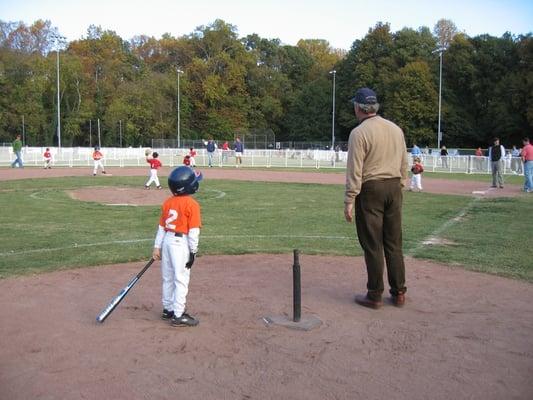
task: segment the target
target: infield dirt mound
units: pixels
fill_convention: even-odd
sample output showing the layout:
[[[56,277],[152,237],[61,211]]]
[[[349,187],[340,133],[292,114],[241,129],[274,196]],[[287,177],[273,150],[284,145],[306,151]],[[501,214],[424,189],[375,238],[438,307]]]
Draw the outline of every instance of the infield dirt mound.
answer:
[[[261,317],[291,313],[291,255],[201,256],[193,268],[188,302],[189,312],[201,320],[197,328],[173,328],[160,319],[160,274],[156,263],[103,325],[95,322],[96,315],[140,269],[144,263],[128,264],[66,271],[0,280],[0,398],[13,400],[24,399],[284,399],[320,400],[327,399],[531,399],[533,392],[533,311],[531,304],[533,285],[507,279],[475,273],[418,260],[408,259],[408,302],[402,310],[389,306],[377,311],[360,307],[353,303],[354,292],[364,292],[366,274],[362,258],[342,257],[301,256],[303,316],[312,314],[324,321],[320,328],[305,332],[264,325]]]

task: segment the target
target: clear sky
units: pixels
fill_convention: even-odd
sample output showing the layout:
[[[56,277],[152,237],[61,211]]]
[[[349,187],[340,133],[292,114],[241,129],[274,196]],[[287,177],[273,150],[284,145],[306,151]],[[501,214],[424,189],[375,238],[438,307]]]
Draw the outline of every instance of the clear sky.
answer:
[[[533,1],[511,0],[446,0],[442,1],[388,0],[263,0],[259,1],[231,0],[85,0],[0,0],[0,19],[4,21],[23,21],[28,24],[38,19],[49,19],[69,41],[85,36],[88,26],[92,24],[115,31],[124,39],[129,39],[135,35],[144,34],[158,38],[166,32],[178,36],[191,33],[197,26],[209,24],[218,18],[237,26],[239,36],[256,33],[265,38],[279,38],[283,43],[294,45],[300,39],[318,38],[328,40],[333,47],[349,49],[354,40],[362,38],[377,21],[389,22],[393,31],[406,27],[417,28],[421,26],[433,27],[441,17],[453,20],[459,29],[471,36],[486,33],[500,37],[506,30],[514,34],[524,34],[533,31]]]

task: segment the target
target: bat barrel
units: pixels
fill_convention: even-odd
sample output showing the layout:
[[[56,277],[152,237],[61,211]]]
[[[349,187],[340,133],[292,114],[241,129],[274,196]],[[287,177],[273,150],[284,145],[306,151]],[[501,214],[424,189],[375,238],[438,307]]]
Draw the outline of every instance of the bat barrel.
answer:
[[[111,313],[118,305],[123,299],[129,291],[141,277],[144,273],[152,264],[155,261],[152,257],[148,262],[138,274],[129,282],[127,286],[123,288],[119,294],[107,305],[97,317],[96,320],[98,323],[102,323]]]

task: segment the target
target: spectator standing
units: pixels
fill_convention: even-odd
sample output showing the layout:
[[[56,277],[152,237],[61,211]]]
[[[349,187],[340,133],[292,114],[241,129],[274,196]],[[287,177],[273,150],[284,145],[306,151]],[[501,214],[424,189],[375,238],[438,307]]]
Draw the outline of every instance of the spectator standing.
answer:
[[[212,167],[213,159],[217,146],[212,137],[208,139],[208,140],[205,144],[207,149],[208,159],[208,166],[211,167]]]
[[[22,135],[18,134],[12,144],[13,153],[15,154],[15,160],[11,163],[11,167],[14,168],[17,163],[19,168],[23,168],[23,164],[21,156],[22,145],[21,136]]]
[[[223,163],[228,161],[228,154],[230,150],[229,146],[228,141],[225,141],[222,146],[222,158],[221,162]]]
[[[353,129],[349,137],[344,206],[345,221],[352,222],[355,202],[355,216],[358,239],[364,252],[368,277],[367,286],[367,295],[356,295],[355,302],[363,306],[376,309],[382,307],[382,294],[384,290],[383,276],[385,260],[393,305],[403,306],[405,301],[405,268],[402,247],[402,187],[407,178],[408,158],[403,131],[395,124],[377,115],[379,106],[375,92],[367,87],[358,90],[352,100],[356,117],[359,121],[359,125]]]
[[[475,152],[475,160],[476,170],[481,171],[482,169],[483,157],[483,152],[481,148],[482,147],[478,147]]]
[[[442,165],[443,168],[448,169],[448,152],[446,148],[447,147],[443,145],[441,148],[440,153],[441,157]]]
[[[515,174],[521,174],[522,172],[522,162],[520,157],[521,153],[520,149],[518,149],[514,144],[511,153],[512,158],[511,161],[511,168]]]
[[[530,142],[530,139],[527,137],[523,139],[523,147],[521,153],[521,157],[524,164],[524,174],[525,178],[524,187],[524,191],[527,193],[533,193],[533,146]]]
[[[495,187],[503,188],[503,177],[502,173],[505,154],[505,150],[504,146],[500,144],[499,138],[494,138],[493,146],[489,147],[488,157],[491,164],[492,178],[492,186],[490,187],[497,188]]]
[[[236,160],[236,166],[238,169],[239,165],[242,165],[242,159],[244,148],[244,146],[240,139],[240,137],[237,137],[235,142],[234,145],[235,154]]]
[[[416,143],[413,143],[413,146],[411,150],[411,154],[413,158],[415,157],[419,157],[421,155],[421,151],[419,147],[418,147]]]

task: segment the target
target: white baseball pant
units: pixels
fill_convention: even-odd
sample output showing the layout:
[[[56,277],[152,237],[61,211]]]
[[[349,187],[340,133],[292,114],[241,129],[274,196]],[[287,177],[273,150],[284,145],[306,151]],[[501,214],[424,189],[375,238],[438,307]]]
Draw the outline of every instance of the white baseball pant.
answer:
[[[185,266],[189,259],[189,247],[187,234],[180,237],[175,236],[174,232],[166,232],[163,238],[161,250],[162,295],[162,300],[163,308],[169,311],[174,311],[175,316],[181,316],[185,310],[186,299],[190,277],[190,271]]]
[[[94,165],[93,174],[96,174],[99,167],[103,170],[101,171],[105,171],[105,168],[103,164],[103,162],[100,158],[100,160],[94,160]]]
[[[415,189],[422,190],[421,178],[421,174],[413,174],[411,178],[411,182],[410,187],[411,190]]]
[[[147,182],[146,182],[145,186],[149,187],[153,181],[155,183],[157,187],[161,186],[158,177],[157,173],[157,169],[150,169],[150,176]]]

